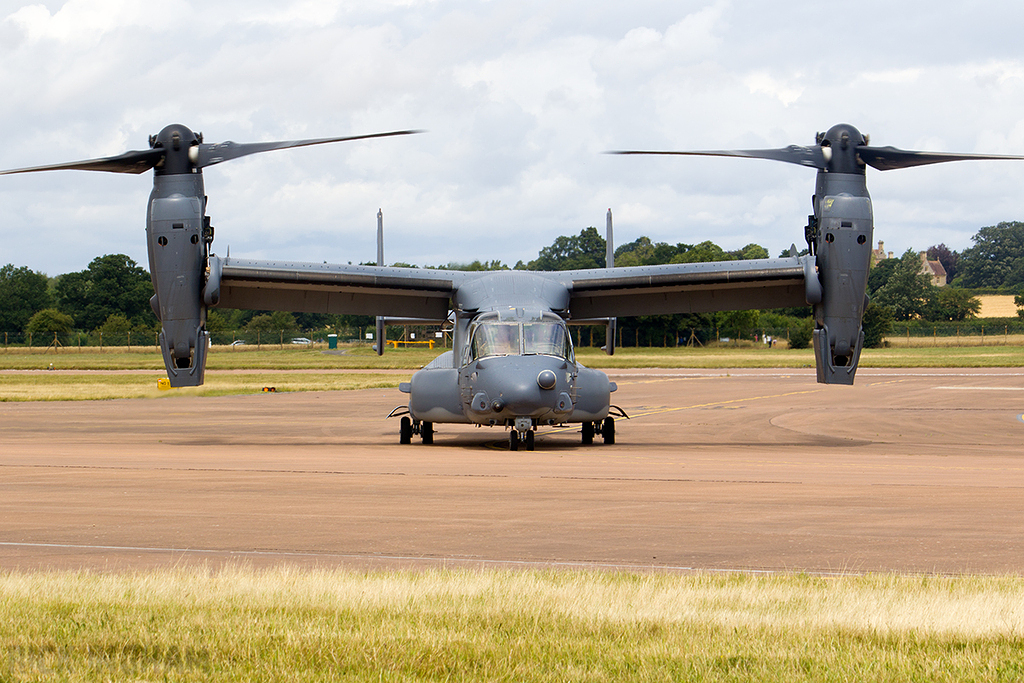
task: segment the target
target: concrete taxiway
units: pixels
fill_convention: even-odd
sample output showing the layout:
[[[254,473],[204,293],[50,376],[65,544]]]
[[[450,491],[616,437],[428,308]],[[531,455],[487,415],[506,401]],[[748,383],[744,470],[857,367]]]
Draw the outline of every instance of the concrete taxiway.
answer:
[[[115,569],[231,563],[379,568],[439,566],[500,567],[565,567],[737,571],[1021,573],[1024,568],[1024,371],[1017,369],[859,370],[856,387],[818,386],[811,370],[632,370],[608,372],[620,388],[613,398],[633,419],[617,421],[617,444],[581,446],[578,428],[539,430],[534,452],[508,452],[505,431],[438,424],[434,445],[398,445],[398,421],[383,418],[405,396],[394,390],[54,403],[0,403],[0,569],[70,568]]]

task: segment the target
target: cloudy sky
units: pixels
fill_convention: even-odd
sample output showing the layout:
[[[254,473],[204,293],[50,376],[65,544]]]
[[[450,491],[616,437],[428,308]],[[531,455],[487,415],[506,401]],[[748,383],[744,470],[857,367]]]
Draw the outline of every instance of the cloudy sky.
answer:
[[[774,255],[801,239],[815,179],[813,170],[764,160],[608,156],[603,150],[755,148],[813,144],[815,133],[841,121],[855,124],[876,144],[926,150],[1024,154],[1024,54],[1019,47],[1024,5],[1006,2],[763,0],[606,1],[250,0],[0,0],[0,169],[107,156],[146,147],[148,136],[173,122],[204,132],[206,142],[292,139],[423,128],[423,135],[268,153],[212,167],[204,173],[219,254],[308,261],[357,262],[373,259],[377,208],[384,209],[387,260],[429,265],[477,259],[528,260],[557,236],[604,224],[605,210],[612,207],[619,245],[642,235],[671,243],[713,240],[728,249],[759,242]],[[55,274],[83,269],[98,254],[125,252],[145,266],[145,207],[152,176],[62,171],[0,178],[0,261]],[[1024,218],[1024,162],[959,162],[890,172],[867,171],[875,209],[875,237],[896,253],[940,243],[963,250],[979,227]]]

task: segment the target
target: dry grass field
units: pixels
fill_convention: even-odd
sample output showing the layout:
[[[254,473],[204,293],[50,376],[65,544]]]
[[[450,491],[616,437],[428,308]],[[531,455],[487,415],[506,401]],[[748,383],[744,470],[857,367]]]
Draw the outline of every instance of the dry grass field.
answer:
[[[1024,581],[1018,578],[856,577],[667,575],[578,572],[441,571],[369,573],[226,568],[220,571],[176,570],[131,574],[45,573],[0,575],[0,680],[92,681],[107,680],[219,681],[322,680],[383,681],[440,680],[465,681],[1013,681],[1024,677]]]
[[[995,318],[1012,317],[1017,316],[1018,309],[1014,301],[1014,295],[981,295],[977,297],[980,300],[981,306],[978,317],[985,318]]]

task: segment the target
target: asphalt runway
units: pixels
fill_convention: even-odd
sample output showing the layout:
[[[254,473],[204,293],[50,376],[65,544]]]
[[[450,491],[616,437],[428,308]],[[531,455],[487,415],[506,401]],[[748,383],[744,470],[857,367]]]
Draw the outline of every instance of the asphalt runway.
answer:
[[[1019,369],[860,370],[856,387],[819,386],[811,370],[634,370],[609,372],[620,388],[613,398],[633,419],[617,421],[617,444],[581,446],[578,428],[538,431],[536,452],[509,452],[503,430],[439,424],[433,445],[398,445],[398,421],[383,419],[405,396],[394,390],[54,403],[0,403],[0,569],[119,569],[207,564],[295,565],[367,569],[413,567],[542,567],[736,571],[1022,573],[1024,566],[1024,373]]]

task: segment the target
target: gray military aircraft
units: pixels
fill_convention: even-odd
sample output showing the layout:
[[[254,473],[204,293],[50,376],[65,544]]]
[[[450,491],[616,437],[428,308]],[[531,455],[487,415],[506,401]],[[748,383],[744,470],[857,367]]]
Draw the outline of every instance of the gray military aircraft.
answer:
[[[434,423],[462,423],[510,428],[509,449],[532,449],[537,427],[581,423],[583,444],[590,444],[598,432],[606,443],[614,443],[616,409],[610,402],[616,387],[605,374],[577,363],[567,326],[569,322],[607,323],[613,332],[615,317],[813,305],[816,322],[814,342],[818,382],[852,385],[863,343],[861,328],[873,227],[872,209],[865,181],[865,163],[881,170],[963,159],[1023,158],[987,155],[911,152],[888,147],[872,147],[854,127],[841,124],[818,136],[816,146],[778,149],[687,152],[620,152],[626,154],[685,154],[738,156],[773,159],[818,168],[813,214],[804,233],[811,253],[770,259],[546,272],[511,271],[470,272],[376,266],[250,260],[216,256],[211,250],[214,233],[206,208],[202,168],[242,156],[278,149],[415,133],[411,131],[282,142],[208,144],[184,125],[170,125],[150,139],[150,149],[105,158],[0,172],[4,174],[67,169],[135,173],[154,170],[154,186],[146,212],[149,261],[155,294],[150,304],[162,325],[160,344],[171,387],[202,385],[209,338],[205,325],[208,308],[216,307],[383,316],[453,324],[453,349],[440,355],[399,387],[410,396],[407,405],[391,414],[401,414],[400,441],[408,444],[417,433],[424,443],[433,443]],[[614,351],[612,332],[606,351]]]

